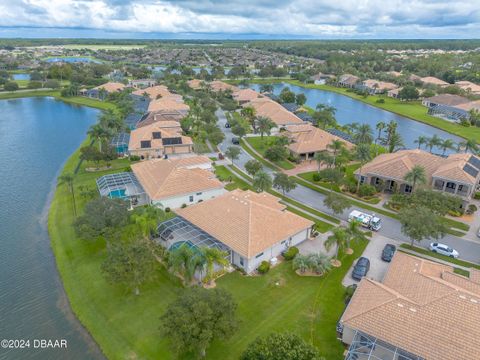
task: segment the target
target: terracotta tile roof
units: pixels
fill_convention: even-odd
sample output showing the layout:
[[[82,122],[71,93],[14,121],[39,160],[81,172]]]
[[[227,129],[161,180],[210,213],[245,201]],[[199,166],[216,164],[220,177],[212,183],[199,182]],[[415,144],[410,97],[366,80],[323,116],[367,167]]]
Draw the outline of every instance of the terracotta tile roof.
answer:
[[[446,86],[450,85],[450,84],[442,80],[435,77],[427,76],[429,77],[423,77],[419,80],[426,84],[430,84],[440,86]]]
[[[131,166],[132,170],[146,192],[152,200],[159,200],[180,195],[208,190],[212,189],[223,188],[223,184],[219,181],[211,171],[198,167],[207,164],[211,164],[211,160],[204,156],[194,156],[177,159],[155,159],[136,163]]]
[[[304,121],[294,114],[285,109],[282,105],[266,97],[253,99],[249,102],[242,105],[244,107],[250,106],[256,109],[256,117],[261,116],[270,118],[277,126],[280,126],[296,124],[303,124]]]
[[[288,238],[313,225],[311,221],[285,210],[285,206],[279,203],[279,199],[267,193],[258,194],[250,191],[235,190],[221,196],[178,210],[176,213],[210,234],[242,256],[251,258],[269,248],[273,245]]]
[[[466,103],[470,102],[470,100],[464,97],[456,95],[450,94],[440,94],[442,95],[438,95],[424,99],[424,102],[432,103],[437,104],[449,106],[455,106]]]
[[[353,144],[325,131],[313,126],[309,124],[305,125],[297,125],[287,126],[287,136],[294,142],[288,145],[288,146],[291,151],[298,154],[302,154],[327,150],[327,145],[331,144],[332,141],[339,140],[343,142],[347,148],[352,148]]]
[[[359,77],[355,76],[351,74],[344,74],[340,76],[338,82],[344,83],[350,85],[354,85],[360,80]]]
[[[140,127],[152,124],[156,122],[167,121],[171,121],[180,122],[185,116],[185,114],[180,112],[176,110],[159,110],[150,112],[145,116],[141,118],[141,121],[135,126]]]
[[[242,90],[235,91],[232,95],[234,99],[240,102],[244,102],[254,100],[254,99],[263,97],[261,94],[251,89],[240,89]]]
[[[123,90],[126,86],[122,83],[113,82],[109,82],[98,86],[92,89],[98,90],[103,89],[109,93]]]
[[[181,135],[182,134],[178,132],[179,128],[167,128],[162,126],[160,122],[157,122],[152,124],[137,128],[130,133],[129,150],[141,150],[141,141],[151,141],[151,145],[150,149],[163,149],[164,147],[162,140],[168,138],[181,138],[181,144],[177,144],[178,146],[190,144],[193,144],[192,139],[189,137]],[[153,132],[160,132],[161,137],[157,138],[153,138]]]
[[[157,99],[159,96],[162,97],[168,97],[173,95],[168,89],[166,86],[162,85],[158,85],[150,87],[144,89],[140,89],[133,92],[131,93],[139,96],[143,96],[144,94],[148,94],[149,98],[153,100]]]
[[[217,80],[214,81],[210,82],[209,84],[212,90],[216,92],[219,91],[231,90],[232,92],[240,90],[237,87],[227,83]]]
[[[453,268],[398,252],[397,251],[387,272],[383,284],[366,278],[361,281],[341,319],[344,325],[361,331],[423,358],[435,360],[473,360],[478,358],[478,349],[480,345],[480,298],[478,291],[478,284],[469,279],[453,273]]]
[[[397,85],[393,83],[380,81],[372,79],[368,79],[364,81],[363,80],[363,85],[369,88],[376,89],[381,91],[394,89],[398,87]]]
[[[474,94],[479,94],[480,92],[480,85],[473,83],[469,81],[459,81],[455,82],[455,85],[462,89],[466,91],[469,91]]]
[[[204,81],[202,80],[197,79],[193,79],[188,81],[187,82],[188,86],[193,89],[196,90],[201,88]]]
[[[467,112],[473,109],[474,110],[480,111],[480,100],[475,100],[477,101],[466,102],[468,103],[463,103],[459,105],[455,106],[455,108],[458,108],[467,111]]]
[[[188,112],[190,108],[187,104],[183,103],[183,98],[179,95],[171,95],[173,96],[163,97],[156,100],[152,100],[149,104],[148,110],[149,112],[162,110],[171,111],[175,110],[183,112]]]
[[[427,179],[427,183],[431,183],[433,177],[461,182],[468,184],[476,184],[478,176],[474,177],[465,171],[464,167],[472,155],[470,154],[453,154],[445,158],[435,155],[419,149],[401,150],[394,153],[381,154],[370,162],[363,166],[361,170],[361,175],[376,176],[396,180],[402,182],[409,171],[416,165],[422,166],[425,170]],[[360,174],[360,169],[355,172],[355,174]]]

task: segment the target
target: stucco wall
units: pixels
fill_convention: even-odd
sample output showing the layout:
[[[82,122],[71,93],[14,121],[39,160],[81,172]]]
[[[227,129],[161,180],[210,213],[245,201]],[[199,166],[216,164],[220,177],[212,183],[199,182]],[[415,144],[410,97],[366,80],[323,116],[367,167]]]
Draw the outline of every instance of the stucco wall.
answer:
[[[210,199],[216,197],[225,193],[225,188],[216,188],[218,189],[213,189],[199,192],[195,192],[173,197],[166,199],[156,200],[152,200],[152,204],[161,208],[164,209],[168,207],[172,209],[180,208],[183,204],[190,205],[194,204],[202,200],[202,201]],[[190,196],[193,196],[193,201],[190,201]]]

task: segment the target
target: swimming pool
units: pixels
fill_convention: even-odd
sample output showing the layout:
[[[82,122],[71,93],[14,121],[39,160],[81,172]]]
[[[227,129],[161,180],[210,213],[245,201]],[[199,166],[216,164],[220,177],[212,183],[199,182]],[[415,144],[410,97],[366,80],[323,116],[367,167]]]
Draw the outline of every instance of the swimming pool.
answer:
[[[117,189],[119,190],[114,190],[110,192],[109,197],[112,198],[125,198],[126,196],[126,190],[124,189]]]

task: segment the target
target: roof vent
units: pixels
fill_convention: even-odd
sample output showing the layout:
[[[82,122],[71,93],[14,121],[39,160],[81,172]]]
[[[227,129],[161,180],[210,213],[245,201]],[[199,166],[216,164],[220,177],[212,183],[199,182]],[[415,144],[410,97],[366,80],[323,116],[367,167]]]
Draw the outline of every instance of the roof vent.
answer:
[[[397,304],[397,305],[402,308],[404,307],[404,305],[400,303]]]
[[[460,295],[458,296],[462,299],[466,299],[466,296],[464,295]]]
[[[479,302],[475,299],[471,298],[470,301],[473,303],[477,303]]]
[[[418,311],[414,308],[410,308],[408,309],[412,312],[416,312]]]

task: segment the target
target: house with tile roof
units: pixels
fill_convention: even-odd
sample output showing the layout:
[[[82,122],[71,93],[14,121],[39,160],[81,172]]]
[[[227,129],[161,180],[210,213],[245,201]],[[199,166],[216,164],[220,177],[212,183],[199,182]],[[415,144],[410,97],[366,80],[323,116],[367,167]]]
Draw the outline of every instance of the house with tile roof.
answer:
[[[163,209],[169,208],[174,209],[180,208],[183,204],[188,205],[201,201],[207,200],[221,195],[225,192],[223,183],[218,180],[212,170],[211,160],[204,156],[191,156],[172,159],[154,159],[133,164],[131,165],[132,171],[146,193],[148,203]]]
[[[380,81],[372,79],[368,79],[359,83],[354,87],[358,89],[359,90],[366,91],[370,94],[376,94],[385,93],[391,90],[398,88],[396,84],[388,82]]]
[[[165,156],[193,153],[193,142],[191,138],[182,135],[180,126],[179,128],[177,124],[170,124],[166,126],[160,122],[152,123],[154,124],[139,127],[131,131],[129,140],[128,151],[130,155],[138,156],[142,159],[160,158]]]
[[[338,77],[337,85],[341,87],[354,88],[357,83],[359,82],[360,78],[356,76],[349,74],[344,74]]]
[[[152,100],[160,99],[161,98],[173,96],[175,97],[175,95],[170,92],[166,86],[162,85],[154,85],[156,86],[151,86],[146,88],[142,88],[135,91],[131,93],[138,96],[147,96]],[[181,99],[181,95],[176,95],[176,99],[177,98]]]
[[[180,112],[176,110],[157,110],[159,111],[154,111],[144,114],[140,120],[136,125],[136,127],[141,127],[152,124],[158,122],[168,121],[171,122],[173,121],[178,123],[178,126],[180,126],[180,121],[185,117],[184,113]]]
[[[130,80],[128,83],[129,86],[134,88],[137,89],[141,89],[151,87],[156,85],[157,83],[158,82],[154,79],[137,79],[133,80]]]
[[[214,80],[208,84],[211,90],[215,92],[222,91],[230,91],[234,92],[240,90],[236,86],[229,84],[219,80]]]
[[[475,192],[480,190],[480,160],[477,156],[468,153],[456,154],[452,154],[447,157],[441,157],[419,149],[401,150],[394,153],[381,154],[360,169],[356,170],[355,175],[360,182],[377,186],[381,186],[387,191],[392,192],[397,191],[401,193],[411,193],[412,189],[411,185],[404,180],[405,176],[412,170],[415,165],[419,165],[425,169],[425,173],[427,180],[426,185],[432,189],[459,196],[467,202],[471,199]]]
[[[237,91],[233,92],[232,96],[234,100],[235,100],[241,105],[258,98],[263,98],[263,95],[251,89],[247,88],[245,89],[240,89]]]
[[[172,95],[163,97],[153,100],[149,103],[148,112],[167,111],[177,111],[181,113],[185,116],[187,116],[190,109],[189,105],[185,104],[181,95],[173,94]]]
[[[200,230],[216,241],[224,245],[229,254],[229,262],[242,269],[247,273],[251,273],[264,261],[269,261],[278,256],[289,247],[297,245],[305,240],[309,239],[313,222],[286,210],[286,206],[280,203],[280,199],[268,193],[259,193],[237,189],[209,200],[179,209],[175,211],[182,221]],[[194,237],[190,235],[187,239],[172,239],[172,233],[162,241],[184,241]]]
[[[345,359],[351,360],[356,359],[372,360],[376,359],[391,360],[401,359],[406,360],[474,360],[478,358],[480,343],[480,271],[471,268],[470,278],[455,273],[453,267],[437,263],[397,251],[384,277],[383,282],[379,282],[366,278],[362,279],[340,320],[339,335],[343,343],[348,345],[349,349]]]
[[[98,86],[88,90],[84,89],[80,91],[81,96],[86,96],[91,98],[102,99],[102,101],[104,97],[110,93],[119,92],[125,89],[126,86],[122,83],[114,82],[108,82],[106,83]]]
[[[461,89],[469,93],[476,95],[480,95],[480,85],[473,83],[469,81],[459,81],[455,82],[455,85]]]
[[[285,134],[290,140],[288,147],[291,153],[303,160],[312,160],[316,152],[328,150],[328,145],[332,143],[335,140],[339,140],[343,142],[346,148],[353,149],[353,144],[337,136],[316,127],[310,124],[303,125],[299,125],[287,126]]]
[[[448,94],[441,94],[435,96],[423,99],[422,104],[428,108],[428,114],[446,119],[453,120],[459,120],[466,117],[467,112],[457,106],[465,104],[470,103],[469,99],[458,95]]]
[[[442,80],[435,77],[429,76],[425,77],[423,77],[419,79],[424,85],[431,85],[435,86],[444,87],[451,85],[450,84]]]
[[[288,125],[299,125],[304,123],[304,121],[294,114],[286,109],[280,104],[274,101],[267,97],[263,97],[254,99],[242,105],[244,107],[253,107],[256,111],[256,117],[267,117],[271,119],[276,125],[276,131]]]
[[[187,80],[187,84],[191,89],[196,90],[197,90],[201,89],[205,81],[197,79]]]

